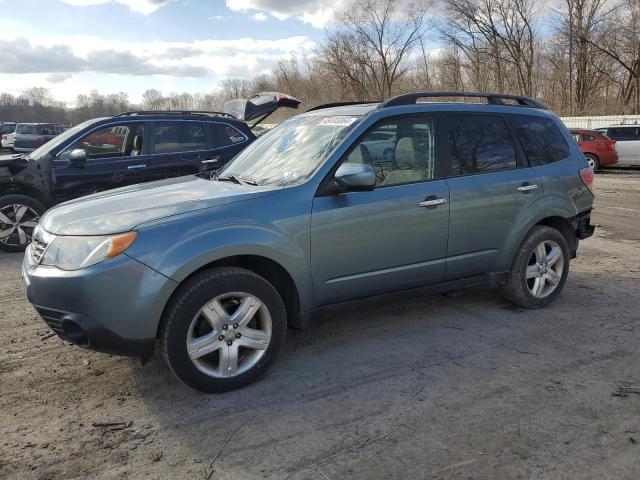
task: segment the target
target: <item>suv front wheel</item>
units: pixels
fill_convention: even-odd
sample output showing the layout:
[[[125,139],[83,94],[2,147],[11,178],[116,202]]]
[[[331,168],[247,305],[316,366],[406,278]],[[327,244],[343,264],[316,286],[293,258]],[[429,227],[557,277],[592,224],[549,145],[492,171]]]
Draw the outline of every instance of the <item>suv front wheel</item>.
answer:
[[[198,390],[210,393],[227,391],[244,386],[253,381],[267,370],[284,342],[287,322],[284,304],[276,289],[265,279],[249,270],[233,267],[224,267],[209,270],[195,276],[180,288],[168,308],[160,331],[160,347],[165,361],[176,376],[184,383]]]
[[[506,297],[517,305],[527,308],[539,308],[547,306],[560,294],[565,283],[568,274],[570,261],[568,244],[564,236],[556,229],[545,226],[536,226],[529,233],[521,245],[510,270],[507,282],[503,289]]]

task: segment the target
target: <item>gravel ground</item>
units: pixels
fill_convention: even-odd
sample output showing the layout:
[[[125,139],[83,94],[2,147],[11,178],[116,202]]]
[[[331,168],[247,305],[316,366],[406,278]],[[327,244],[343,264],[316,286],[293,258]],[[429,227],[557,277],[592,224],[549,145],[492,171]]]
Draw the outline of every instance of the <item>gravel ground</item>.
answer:
[[[640,479],[640,323],[637,310],[640,290],[640,172],[618,171],[597,175],[596,236],[582,243],[563,294],[553,306],[543,311],[526,311],[508,304],[496,291],[478,290],[451,297],[416,292],[377,298],[324,311],[310,330],[290,333],[284,353],[262,382],[222,396],[198,394],[177,382],[157,355],[144,368],[136,360],[83,351],[52,336],[25,300],[19,270],[21,255],[0,255],[0,478],[98,478],[333,479],[351,478],[446,479]]]

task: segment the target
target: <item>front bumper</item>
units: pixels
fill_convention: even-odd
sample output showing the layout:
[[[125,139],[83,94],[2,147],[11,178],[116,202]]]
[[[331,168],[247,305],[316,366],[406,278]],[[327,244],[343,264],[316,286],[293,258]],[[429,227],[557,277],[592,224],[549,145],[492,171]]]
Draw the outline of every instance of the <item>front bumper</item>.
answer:
[[[112,354],[138,357],[146,360],[153,352],[158,325],[165,305],[177,284],[149,267],[123,254],[113,259],[77,271],[65,271],[52,267],[35,265],[31,260],[30,247],[26,250],[22,268],[22,273],[28,299],[51,329],[63,339],[81,347]]]

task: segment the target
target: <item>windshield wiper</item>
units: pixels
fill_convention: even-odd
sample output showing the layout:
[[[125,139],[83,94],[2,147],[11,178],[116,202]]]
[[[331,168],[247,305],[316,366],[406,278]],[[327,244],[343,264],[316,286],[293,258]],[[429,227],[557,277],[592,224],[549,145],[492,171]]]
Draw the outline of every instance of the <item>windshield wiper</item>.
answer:
[[[231,181],[238,184],[245,185],[251,185],[256,186],[258,185],[256,181],[250,179],[246,179],[238,177],[234,175],[229,175],[222,177],[217,176],[216,175],[215,180],[220,181]]]

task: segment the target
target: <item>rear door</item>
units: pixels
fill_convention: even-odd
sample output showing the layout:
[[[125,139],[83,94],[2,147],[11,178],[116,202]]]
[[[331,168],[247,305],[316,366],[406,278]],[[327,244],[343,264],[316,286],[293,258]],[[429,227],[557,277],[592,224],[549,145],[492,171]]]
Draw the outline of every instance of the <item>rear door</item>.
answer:
[[[618,127],[612,127],[608,128],[607,135],[611,139],[616,141],[615,148],[618,155],[618,165],[635,166],[640,165],[640,128],[635,126],[620,126]]]
[[[448,176],[447,181],[450,191],[450,223],[447,256],[446,279],[451,280],[491,272],[509,267],[499,263],[507,241],[522,212],[543,196],[542,184],[537,172],[529,166],[514,138],[511,128],[505,117],[498,114],[448,114]]]
[[[138,169],[143,168],[146,162],[146,153],[144,144],[145,126],[143,122],[127,122],[105,126],[91,131],[62,150],[53,161],[53,193],[57,202],[63,201],[96,192],[136,183],[140,181],[137,174]],[[69,155],[73,149],[83,149],[87,155],[87,160],[84,165],[74,165],[69,162]],[[137,136],[142,143],[142,149],[134,149]]]
[[[150,122],[152,126],[149,144],[149,157],[145,167],[137,172],[144,181],[149,181],[181,176],[197,173],[201,171],[202,161],[208,158],[209,143],[204,123],[200,121],[190,120],[173,120],[171,121],[158,121]]]
[[[205,123],[209,141],[209,148],[205,157],[200,160],[201,170],[214,170],[221,167],[227,163],[248,145],[254,137],[242,131],[229,123],[218,121],[209,121]]]

